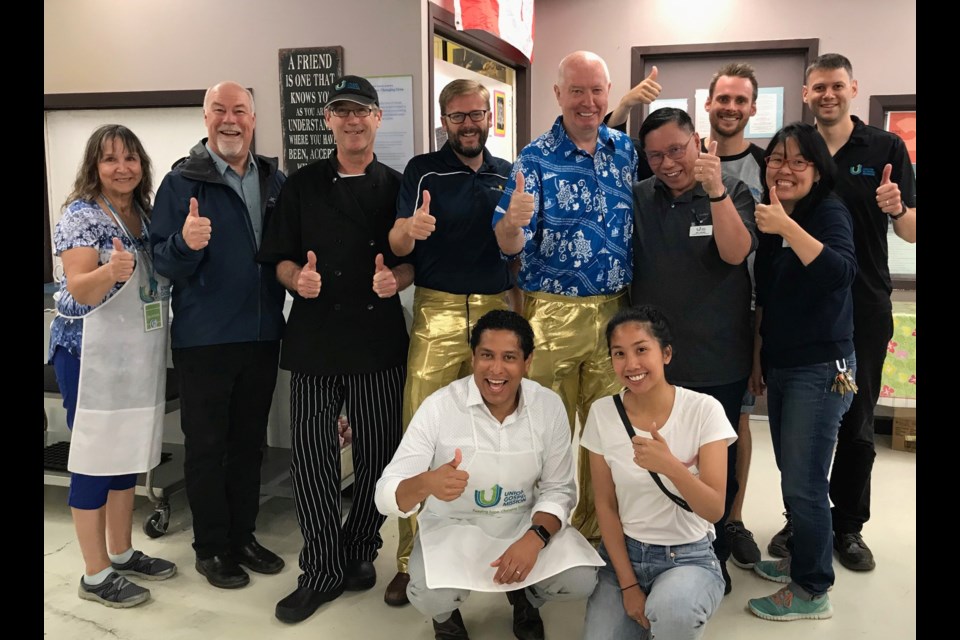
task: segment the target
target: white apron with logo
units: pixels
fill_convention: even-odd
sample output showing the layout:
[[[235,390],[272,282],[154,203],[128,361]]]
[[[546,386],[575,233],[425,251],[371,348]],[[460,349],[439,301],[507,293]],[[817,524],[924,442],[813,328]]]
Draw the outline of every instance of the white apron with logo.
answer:
[[[139,473],[149,471],[160,462],[164,418],[170,283],[161,276],[151,274],[150,258],[138,250],[134,275],[109,299],[82,317],[83,325],[78,396],[68,462],[68,471],[96,476]],[[144,305],[159,302],[161,306],[159,317],[163,319],[160,326],[147,331]]]
[[[603,566],[603,561],[586,539],[574,528],[565,525],[539,554],[535,565],[524,581],[511,584],[496,584],[493,579],[498,568],[489,566],[531,527],[531,510],[536,502],[534,491],[542,466],[538,452],[534,450],[499,452],[479,449],[475,422],[471,414],[475,451],[470,461],[464,460],[459,467],[469,473],[468,484],[463,494],[454,501],[446,502],[431,498],[430,511],[423,512],[418,519],[420,540],[424,560],[426,583],[429,588],[453,588],[491,592],[516,590],[536,583],[576,566]],[[528,412],[524,411],[533,442],[536,442]]]

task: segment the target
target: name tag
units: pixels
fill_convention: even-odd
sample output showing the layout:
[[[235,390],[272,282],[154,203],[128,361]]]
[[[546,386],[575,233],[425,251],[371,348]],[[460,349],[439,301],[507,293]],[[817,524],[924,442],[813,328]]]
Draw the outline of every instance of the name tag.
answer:
[[[161,302],[151,302],[143,306],[145,332],[155,331],[164,328]]]
[[[707,237],[712,236],[713,224],[709,225],[691,225],[689,237]]]

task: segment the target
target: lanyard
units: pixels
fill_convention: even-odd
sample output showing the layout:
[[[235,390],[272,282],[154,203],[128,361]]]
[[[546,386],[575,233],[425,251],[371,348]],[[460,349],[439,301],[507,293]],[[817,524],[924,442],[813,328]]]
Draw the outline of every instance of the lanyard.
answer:
[[[137,244],[136,238],[128,228],[107,197],[101,192],[100,196],[109,209],[118,225],[136,251]],[[145,261],[150,272],[150,279],[153,280],[154,269],[151,256],[149,255],[149,251],[144,250],[137,252],[142,254]],[[148,226],[148,222],[141,208],[134,202],[141,221],[143,231],[146,232]]]

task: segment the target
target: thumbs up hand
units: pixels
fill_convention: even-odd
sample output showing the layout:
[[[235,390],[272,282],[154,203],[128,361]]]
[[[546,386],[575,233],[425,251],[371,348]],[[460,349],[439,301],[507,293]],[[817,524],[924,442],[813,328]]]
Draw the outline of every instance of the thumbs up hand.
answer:
[[[206,247],[209,243],[212,231],[210,218],[200,216],[197,198],[191,197],[189,207],[189,211],[182,228],[181,234],[185,242],[190,249],[197,251]]]
[[[653,66],[650,74],[643,80],[631,89],[621,100],[620,105],[631,108],[641,104],[649,104],[655,100],[660,94],[662,89],[661,85],[657,83],[658,73],[657,66]]]
[[[389,298],[397,293],[398,285],[394,274],[392,270],[385,266],[384,262],[383,253],[378,253],[375,259],[375,270],[373,278],[373,291],[381,298]]]
[[[636,434],[632,439],[634,451],[634,461],[638,466],[655,473],[666,473],[670,471],[676,460],[664,438],[659,433],[659,429],[654,422],[650,431],[651,439]]]
[[[462,452],[459,448],[455,450],[454,458],[431,472],[430,494],[442,501],[449,502],[456,499],[462,495],[467,485],[469,474],[465,471],[457,469],[462,461]]]
[[[320,274],[316,271],[316,254],[312,251],[307,251],[307,263],[302,267],[297,278],[296,285],[296,290],[299,295],[304,298],[315,298],[319,295],[322,283]]]
[[[755,220],[760,231],[765,233],[782,235],[789,218],[778,197],[775,185],[769,189],[771,204],[757,204],[755,208]]]
[[[530,224],[534,211],[534,198],[533,194],[525,192],[525,179],[522,171],[519,168],[516,173],[516,185],[506,212],[504,217],[506,224],[515,229],[523,228]]]
[[[896,215],[902,212],[906,206],[902,201],[902,196],[898,184],[891,181],[892,168],[892,164],[886,164],[883,170],[881,182],[876,191],[876,201],[882,212],[888,215]]]
[[[127,282],[132,276],[135,265],[134,255],[125,249],[120,239],[114,237],[112,240],[113,248],[113,252],[107,265],[112,279],[116,282]]]
[[[722,182],[721,165],[720,159],[717,153],[717,141],[711,141],[709,149],[706,153],[700,152],[697,159],[694,164],[694,176],[696,180],[702,184],[704,189],[710,198],[715,198],[723,194],[725,188]]]
[[[415,240],[425,240],[432,234],[436,227],[436,218],[430,214],[430,193],[425,189],[422,193],[422,204],[419,208],[415,210],[407,225],[407,235]]]

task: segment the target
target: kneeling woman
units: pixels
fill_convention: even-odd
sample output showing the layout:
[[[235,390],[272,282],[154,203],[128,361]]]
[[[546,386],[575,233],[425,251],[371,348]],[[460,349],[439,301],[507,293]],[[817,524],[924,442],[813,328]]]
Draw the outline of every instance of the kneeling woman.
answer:
[[[584,638],[591,640],[658,637],[673,640],[698,638],[723,598],[724,582],[711,542],[716,537],[712,523],[720,519],[724,509],[727,447],[737,439],[720,403],[712,397],[667,383],[663,369],[672,359],[672,339],[666,317],[655,306],[624,308],[608,323],[606,335],[614,370],[625,389],[618,395],[601,399],[592,406],[580,443],[589,451],[597,515],[602,537],[600,555],[607,564],[599,569],[598,584],[587,605]]]
[[[853,308],[851,289],[857,269],[850,212],[833,193],[835,166],[827,145],[813,126],[795,122],[777,132],[767,148],[765,203],[756,206],[756,222],[761,232],[755,264],[757,287],[756,324],[759,329],[751,388],[762,392],[761,371],[767,387],[770,429],[784,501],[793,525],[791,558],[756,563],[753,570],[764,578],[788,585],[769,597],[749,600],[749,608],[757,616],[770,620],[819,619],[832,617],[832,609],[827,593],[834,581],[831,544],[832,532],[828,474],[841,418],[852,402],[854,373]]]

